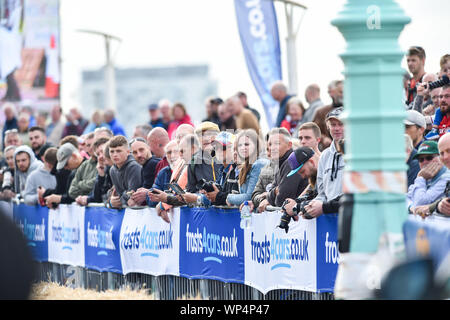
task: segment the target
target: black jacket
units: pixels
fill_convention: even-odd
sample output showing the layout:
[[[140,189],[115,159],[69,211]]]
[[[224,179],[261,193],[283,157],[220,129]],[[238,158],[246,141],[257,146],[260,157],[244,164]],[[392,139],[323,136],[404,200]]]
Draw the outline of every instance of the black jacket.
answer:
[[[235,193],[239,193],[238,173],[236,169],[237,165],[232,163],[231,167],[226,168],[222,165],[219,169],[219,178],[220,190],[217,195],[213,205],[226,205],[226,201],[228,194]]]
[[[289,177],[286,177],[291,170],[290,166],[287,160],[289,156],[294,150],[290,149],[279,159],[278,163],[279,167],[278,170],[275,170],[275,175],[274,180],[272,184],[272,188],[267,198],[271,206],[281,207],[285,199],[289,198],[294,199],[301,194],[308,184],[308,180],[302,178],[299,174],[295,174]],[[275,191],[276,187],[278,187],[278,195]]]
[[[199,150],[193,157],[189,164],[188,171],[188,180],[186,188],[187,192],[194,193],[198,192],[199,190],[197,186],[201,179],[205,179],[208,183],[209,182],[217,181],[219,176],[219,169],[221,165],[216,163],[216,161],[209,153]]]
[[[105,171],[105,175],[102,177],[97,174],[97,175],[94,187],[92,191],[89,195],[87,201],[89,203],[103,203],[107,201],[108,195],[108,191],[112,188],[113,184],[110,175],[110,168],[112,167],[106,166]]]
[[[143,185],[144,188],[149,189],[153,186],[156,176],[156,167],[159,162],[161,159],[154,156],[150,157],[152,158],[149,158],[142,168],[142,172],[141,177]]]
[[[127,193],[129,191],[135,191],[141,187],[142,187],[141,165],[133,158],[133,156],[129,155],[126,161],[120,169],[115,165],[111,167],[110,172],[111,179],[117,193],[120,197],[122,203],[125,207],[130,197]]]

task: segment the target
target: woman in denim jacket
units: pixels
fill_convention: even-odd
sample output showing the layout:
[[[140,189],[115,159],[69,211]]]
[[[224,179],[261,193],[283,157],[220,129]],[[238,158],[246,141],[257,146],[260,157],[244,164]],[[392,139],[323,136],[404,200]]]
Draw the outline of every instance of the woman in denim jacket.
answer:
[[[240,194],[229,194],[227,197],[227,204],[230,206],[239,206],[246,201],[251,200],[251,196],[259,177],[262,168],[268,164],[269,160],[261,157],[264,147],[261,140],[253,129],[249,129],[239,132],[235,141],[235,148],[239,172],[239,184]]]

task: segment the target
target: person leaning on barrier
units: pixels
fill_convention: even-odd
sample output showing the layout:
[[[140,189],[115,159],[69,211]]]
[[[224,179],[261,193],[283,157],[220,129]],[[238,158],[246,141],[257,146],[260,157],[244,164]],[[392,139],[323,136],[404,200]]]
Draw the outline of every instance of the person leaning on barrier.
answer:
[[[230,205],[227,201],[228,196],[235,194],[239,194],[239,184],[238,179],[237,164],[235,161],[235,154],[234,143],[236,139],[235,135],[229,132],[220,132],[213,142],[213,146],[216,158],[219,163],[221,163],[221,167],[219,168],[217,184],[212,184],[214,191],[209,191],[205,188],[200,187],[201,193],[205,194],[209,201],[214,205]]]
[[[161,159],[151,154],[150,148],[145,139],[138,137],[132,139],[129,144],[131,149],[132,154],[135,160],[142,166],[141,174],[143,186],[137,190],[133,193],[132,198],[135,204],[140,205],[144,205],[146,201],[147,193],[154,183],[156,176],[156,168]]]
[[[269,135],[267,134],[265,138],[266,144],[266,154],[269,161],[267,165],[262,168],[259,176],[258,181],[252,193],[251,197],[251,201],[249,201],[250,208],[258,208],[261,201],[267,198],[268,192],[271,188],[275,173],[275,169],[277,164],[277,159],[274,159],[271,155],[270,148],[268,147],[268,143]],[[240,208],[242,209],[243,204]]]
[[[199,142],[200,148],[189,161],[188,166],[188,182],[186,188],[186,192],[194,194],[201,190],[198,187],[199,182],[203,179],[206,181],[216,182],[220,165],[215,160],[211,153],[212,149],[212,143],[220,131],[217,125],[211,122],[204,122],[195,128],[195,133]]]
[[[90,203],[101,203],[106,202],[107,198],[107,191],[112,187],[112,183],[109,174],[109,170],[112,163],[107,164],[105,153],[105,148],[109,141],[109,138],[101,137],[94,142],[93,148],[94,154],[97,160],[96,168],[97,172],[96,179],[92,190],[89,195],[85,195],[79,196],[76,199],[77,204],[84,206]]]
[[[163,202],[167,202],[167,193],[160,190],[169,190],[169,183],[177,183],[183,190],[187,181],[187,172],[184,176],[184,180],[181,176],[182,176],[184,170],[184,160],[180,158],[179,146],[176,140],[173,140],[166,145],[166,154],[169,165],[161,170],[158,175],[152,188],[157,194],[150,192],[148,192],[149,197],[147,201],[151,206],[155,206],[158,214],[165,222],[171,223],[167,213],[171,206],[169,205],[164,205]]]
[[[417,214],[423,217],[428,216],[433,213],[439,213],[450,217],[450,200],[448,195],[444,194],[444,196],[440,198],[433,203],[420,206],[418,206],[413,210],[414,214]],[[448,170],[450,167],[450,133],[447,133],[441,137],[438,142],[439,156],[441,162]]]
[[[10,145],[5,148],[4,153],[5,157],[6,165],[2,167],[1,172],[1,180],[2,182],[1,187],[0,200],[5,201],[9,201],[15,197],[14,188],[14,177],[15,167],[14,154],[17,147],[14,145]]]
[[[173,171],[176,167],[180,158],[179,154],[178,144],[176,140],[172,140],[165,146],[165,151],[169,165],[163,168],[158,174],[152,187],[153,190],[159,194],[154,194],[145,189],[147,199],[147,203],[150,207],[154,207],[161,201],[165,202],[167,196],[165,192],[169,190],[169,184],[172,180],[172,175]],[[155,201],[151,200],[152,197]],[[182,173],[179,171],[180,175]]]
[[[285,128],[274,128],[269,133],[269,146],[271,155],[277,162],[277,166],[271,188],[267,195],[267,198],[259,203],[258,212],[263,212],[268,205],[281,207],[286,198],[296,198],[306,187],[309,182],[298,175],[287,177],[287,175],[291,170],[287,159],[293,151],[292,148],[291,136]]]
[[[31,148],[24,145],[17,148],[14,153],[15,167],[14,181],[15,193],[23,197],[26,186],[26,181],[29,175],[34,171],[40,169],[43,165],[43,163],[35,158],[35,156]]]
[[[300,214],[300,209],[303,203],[305,206],[305,202],[314,199],[317,195],[316,181],[317,177],[317,168],[320,157],[311,147],[300,147],[291,154],[288,159],[289,164],[292,170],[287,176],[291,176],[295,174],[299,175],[304,179],[309,179],[309,184],[297,199],[287,198],[284,207],[289,216],[294,216],[294,220],[298,220],[298,214]],[[303,218],[309,218],[309,216],[301,214]]]
[[[57,179],[57,184],[56,189],[45,189],[43,188],[39,189],[38,196],[45,199],[45,203],[48,208],[53,208],[60,204],[69,204],[75,201],[74,199],[70,197],[69,192],[70,185],[74,178],[77,170],[86,159],[83,158],[75,146],[70,143],[66,143],[58,148],[57,155],[57,161],[56,170],[68,170],[69,174],[62,179]]]
[[[227,205],[232,206],[239,206],[246,201],[250,200],[260,175],[261,169],[269,163],[269,160],[261,157],[264,149],[263,143],[257,134],[253,129],[248,129],[238,133],[234,145],[235,151],[237,155],[237,160],[239,172],[238,180],[239,184],[239,194],[228,194],[226,201]]]
[[[188,181],[188,170],[191,170],[191,158],[197,153],[200,148],[200,145],[196,135],[192,134],[188,134],[180,140],[179,147],[179,152],[181,158],[173,172],[171,179],[171,182],[176,182],[183,189],[185,189]],[[199,194],[186,192],[183,198],[178,197],[174,194],[170,193],[166,193],[160,190],[154,189],[157,194],[148,193],[149,200],[155,202],[160,202],[156,205],[156,209],[159,215],[163,217],[167,215],[167,210],[174,206],[180,206],[184,205],[188,202],[195,203],[200,196]]]
[[[55,176],[50,173],[56,165],[57,161],[57,148],[51,147],[46,150],[42,157],[42,160],[44,165],[40,168],[32,172],[28,177],[26,181],[26,187],[24,193],[24,200],[25,204],[30,205],[34,205],[38,204],[39,197],[38,196],[38,191],[41,187],[45,189],[54,189],[57,182]]]
[[[450,171],[439,159],[439,154],[438,143],[428,140],[421,144],[415,157],[417,158],[419,162],[420,170],[414,182],[414,184],[409,187],[407,195],[408,212],[414,213],[414,209],[415,207],[432,203],[442,197],[446,188],[447,181],[450,181]]]
[[[112,208],[121,208],[127,206],[135,206],[134,202],[131,198],[132,193],[142,187],[141,169],[142,169],[141,165],[130,155],[130,151],[127,139],[123,136],[118,135],[111,139],[109,143],[109,150],[110,156],[114,165],[112,167],[110,171],[111,179],[113,183],[114,187],[109,203]]]
[[[90,158],[82,163],[77,169],[74,177],[71,183],[69,190],[69,195],[72,199],[76,199],[79,196],[85,196],[90,194],[94,187],[97,175],[97,159],[95,155],[94,148],[95,141],[93,141],[94,135],[92,132],[90,137],[85,141],[87,146],[86,152],[89,154]]]
[[[344,166],[343,151],[344,125],[341,120],[341,116],[343,111],[343,106],[330,111],[326,117],[326,124],[332,138],[332,142],[330,146],[322,152],[319,160],[317,172],[317,188],[318,194],[305,208],[308,214],[314,218],[319,216],[324,213],[332,213],[334,205],[336,205],[343,194],[343,178]]]

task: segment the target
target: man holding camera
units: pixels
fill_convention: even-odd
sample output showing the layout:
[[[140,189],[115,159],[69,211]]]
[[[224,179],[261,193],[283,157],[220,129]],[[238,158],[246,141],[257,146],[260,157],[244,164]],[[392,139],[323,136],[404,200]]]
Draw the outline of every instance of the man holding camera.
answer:
[[[272,157],[276,162],[275,173],[271,188],[267,195],[266,199],[262,200],[259,204],[257,211],[263,213],[268,205],[280,207],[287,198],[293,198],[301,194],[308,184],[307,180],[297,175],[287,176],[291,169],[287,160],[293,152],[292,147],[291,136],[286,128],[275,128],[270,131],[268,143]],[[249,207],[253,210],[252,206]]]
[[[320,157],[317,169],[317,190],[318,194],[309,204],[305,206],[305,210],[311,218],[315,218],[324,213],[334,213],[338,208],[339,200],[343,193],[342,189],[343,183],[344,163],[342,146],[341,143],[344,137],[344,125],[341,118],[343,107],[339,107],[329,112],[326,117],[326,124],[332,138],[333,139],[330,147],[324,150]]]
[[[316,197],[317,193],[316,188],[317,169],[320,156],[309,147],[302,147],[297,149],[289,156],[288,161],[292,171],[286,176],[291,176],[298,173],[303,179],[309,179],[309,185],[296,200],[289,198],[287,198],[283,206],[284,210],[297,221],[302,208],[309,203],[309,201]],[[310,218],[304,211],[302,216],[305,218]]]

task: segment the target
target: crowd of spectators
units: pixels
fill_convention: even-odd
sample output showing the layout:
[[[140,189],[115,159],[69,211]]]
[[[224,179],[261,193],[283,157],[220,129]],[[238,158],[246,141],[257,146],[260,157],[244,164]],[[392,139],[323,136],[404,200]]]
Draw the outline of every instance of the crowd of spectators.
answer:
[[[6,102],[2,107],[6,120],[2,131],[3,153],[1,160],[1,200],[22,199],[27,205],[40,205],[55,208],[60,204],[76,203],[83,206],[93,203],[102,203],[109,208],[142,207],[154,207],[163,220],[170,222],[168,213],[173,207],[186,205],[203,206],[230,206],[241,207],[247,201],[254,212],[264,212],[269,206],[282,207],[290,216],[299,213],[301,203],[308,199],[303,218],[314,218],[324,213],[338,212],[343,190],[345,127],[341,117],[344,109],[343,80],[333,80],[328,87],[328,94],[332,102],[328,106],[322,102],[319,85],[311,84],[305,89],[304,100],[289,93],[285,84],[277,82],[272,85],[271,96],[280,103],[275,126],[265,134],[261,129],[259,112],[248,105],[246,93],[240,92],[225,99],[209,96],[205,101],[206,118],[199,124],[194,126],[185,106],[165,99],[148,105],[149,121],[135,127],[132,136],[128,138],[112,110],[95,111],[90,120],[84,118],[77,108],[71,108],[63,117],[63,110],[57,105],[51,109],[50,116],[27,107],[18,108],[14,103]],[[446,85],[430,90],[428,83],[450,75],[450,55],[442,56],[440,74],[425,73],[425,51],[419,47],[411,47],[406,55],[409,71],[404,78],[406,119],[404,123],[408,182],[407,203],[409,212],[425,216],[437,212],[448,215],[450,204],[444,191],[450,178],[450,135],[446,133],[450,125],[450,86]]]

